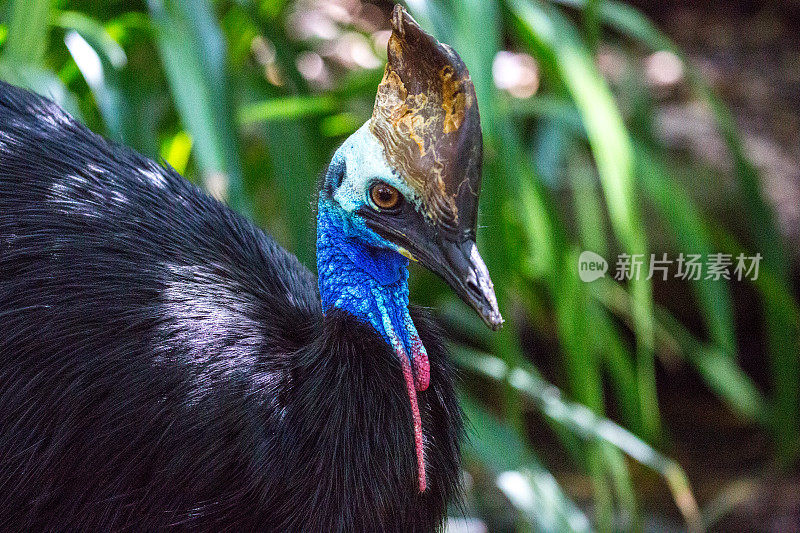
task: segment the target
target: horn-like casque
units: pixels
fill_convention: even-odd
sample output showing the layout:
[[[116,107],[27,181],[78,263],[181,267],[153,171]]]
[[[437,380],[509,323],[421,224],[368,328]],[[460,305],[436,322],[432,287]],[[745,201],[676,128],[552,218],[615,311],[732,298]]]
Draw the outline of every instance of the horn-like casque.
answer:
[[[448,46],[439,42],[424,31],[399,4],[393,12],[392,22],[393,30],[388,45],[388,61],[382,81],[379,86],[370,127],[372,132],[382,142],[388,161],[398,170],[422,201],[418,203],[426,216],[452,240],[460,241],[469,237],[474,238],[481,178],[482,140],[476,94],[468,70],[458,55]]]

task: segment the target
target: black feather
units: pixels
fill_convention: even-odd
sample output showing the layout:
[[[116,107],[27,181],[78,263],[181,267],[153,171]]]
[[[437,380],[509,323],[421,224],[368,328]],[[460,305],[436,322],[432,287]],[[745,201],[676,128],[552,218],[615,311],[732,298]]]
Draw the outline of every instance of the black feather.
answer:
[[[10,530],[160,530],[171,526],[195,530],[334,531],[431,531],[441,524],[447,503],[456,493],[462,424],[453,389],[451,367],[439,333],[423,311],[413,313],[431,362],[431,387],[420,395],[428,470],[428,489],[418,493],[410,409],[399,362],[380,335],[345,312],[333,311],[322,317],[315,276],[259,229],[169,169],[94,134],[48,100],[0,82],[0,523]]]

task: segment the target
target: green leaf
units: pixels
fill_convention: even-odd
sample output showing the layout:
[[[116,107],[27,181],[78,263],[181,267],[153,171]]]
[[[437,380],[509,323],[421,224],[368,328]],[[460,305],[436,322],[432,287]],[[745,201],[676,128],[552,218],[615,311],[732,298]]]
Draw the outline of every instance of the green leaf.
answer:
[[[75,97],[55,74],[36,65],[24,64],[0,60],[0,79],[12,84],[25,88],[51,99],[77,119],[81,119],[82,115]]]
[[[732,114],[676,45],[640,12],[632,6],[609,0],[602,3],[600,12],[602,20],[621,33],[635,39],[655,51],[668,50],[683,59],[689,83],[699,96],[708,103],[715,116],[721,134],[734,160],[743,206],[747,214],[748,225],[745,229],[756,250],[763,255],[763,264],[785,285],[789,285],[789,260],[777,227],[774,211],[761,194],[758,172],[747,156],[736,122]],[[800,455],[800,383],[796,378],[800,370],[800,330],[794,324],[786,309],[765,295],[763,302],[768,344],[771,358],[771,369],[775,390],[775,427],[779,432],[780,454],[785,462],[794,462]],[[578,7],[585,6],[584,0],[558,0],[563,3]]]
[[[712,238],[701,215],[689,197],[675,184],[675,180],[667,171],[667,167],[642,145],[637,144],[637,159],[640,168],[639,174],[642,187],[670,228],[681,250],[696,254],[701,254],[705,257],[716,250],[712,248]],[[732,301],[727,284],[704,279],[691,281],[712,339],[732,359],[736,352]]]
[[[679,354],[696,367],[711,388],[737,413],[746,419],[756,421],[765,425],[769,424],[767,403],[753,382],[739,367],[734,359],[717,346],[702,344],[678,321],[665,310],[659,307],[657,314],[659,318],[658,324],[664,328],[659,332],[669,336],[669,340],[680,348]],[[592,290],[599,300],[611,311],[623,318],[630,318],[635,303],[625,289],[612,281],[605,279],[600,279],[591,284]]]
[[[185,131],[181,130],[167,140],[162,147],[161,154],[162,159],[172,167],[180,174],[184,174],[188,163],[192,145],[192,139]]]
[[[266,140],[271,161],[272,171],[279,189],[275,192],[280,198],[283,205],[285,219],[288,223],[292,241],[288,246],[305,265],[314,265],[315,238],[314,211],[309,193],[314,187],[317,177],[324,167],[325,162],[320,157],[329,156],[314,149],[312,130],[304,121],[266,123],[260,130]]]
[[[448,10],[445,4],[441,2],[434,2],[426,0],[406,0],[405,3],[409,11],[424,30],[435,35],[440,42],[452,43],[454,36],[454,26],[452,23],[453,15],[452,10]],[[458,6],[463,10],[464,6]]]
[[[111,36],[102,23],[82,13],[74,11],[63,11],[55,14],[54,25],[63,29],[76,31],[93,44],[97,53],[102,55],[114,68],[123,68],[127,63],[126,54],[118,42]]]
[[[74,12],[62,12],[57,15],[55,24],[67,31],[64,40],[66,46],[93,94],[111,138],[119,142],[130,141],[130,136],[125,134],[126,115],[135,111],[126,96],[125,89],[121,83],[121,72],[127,63],[127,58],[123,49],[108,33],[100,23],[80,13]]]

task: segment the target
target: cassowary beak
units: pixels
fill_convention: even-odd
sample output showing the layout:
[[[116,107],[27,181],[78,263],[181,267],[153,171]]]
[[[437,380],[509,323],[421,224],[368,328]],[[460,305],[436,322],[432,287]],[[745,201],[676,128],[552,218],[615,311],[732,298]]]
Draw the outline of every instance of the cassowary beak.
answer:
[[[447,282],[465,302],[472,306],[490,328],[496,330],[501,327],[503,320],[499,311],[493,285],[487,268],[477,249],[475,241],[470,239],[458,243],[446,240],[441,244],[438,265],[426,265],[444,278]]]

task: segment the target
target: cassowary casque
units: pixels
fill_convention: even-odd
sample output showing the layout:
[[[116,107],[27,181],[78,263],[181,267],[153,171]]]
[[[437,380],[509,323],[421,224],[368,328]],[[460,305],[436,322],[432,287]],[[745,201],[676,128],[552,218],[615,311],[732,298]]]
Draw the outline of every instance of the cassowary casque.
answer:
[[[393,14],[388,63],[371,119],[338,148],[321,182],[318,200],[317,278],[261,230],[169,169],[94,134],[47,99],[0,82],[0,523],[10,530],[114,530],[429,531],[441,526],[448,501],[457,495],[462,421],[453,388],[453,372],[439,331],[425,312],[408,306],[408,261],[413,258],[440,275],[495,329],[502,323],[488,272],[474,245],[482,148],[477,99],[466,68],[454,51],[429,36],[398,6]]]

